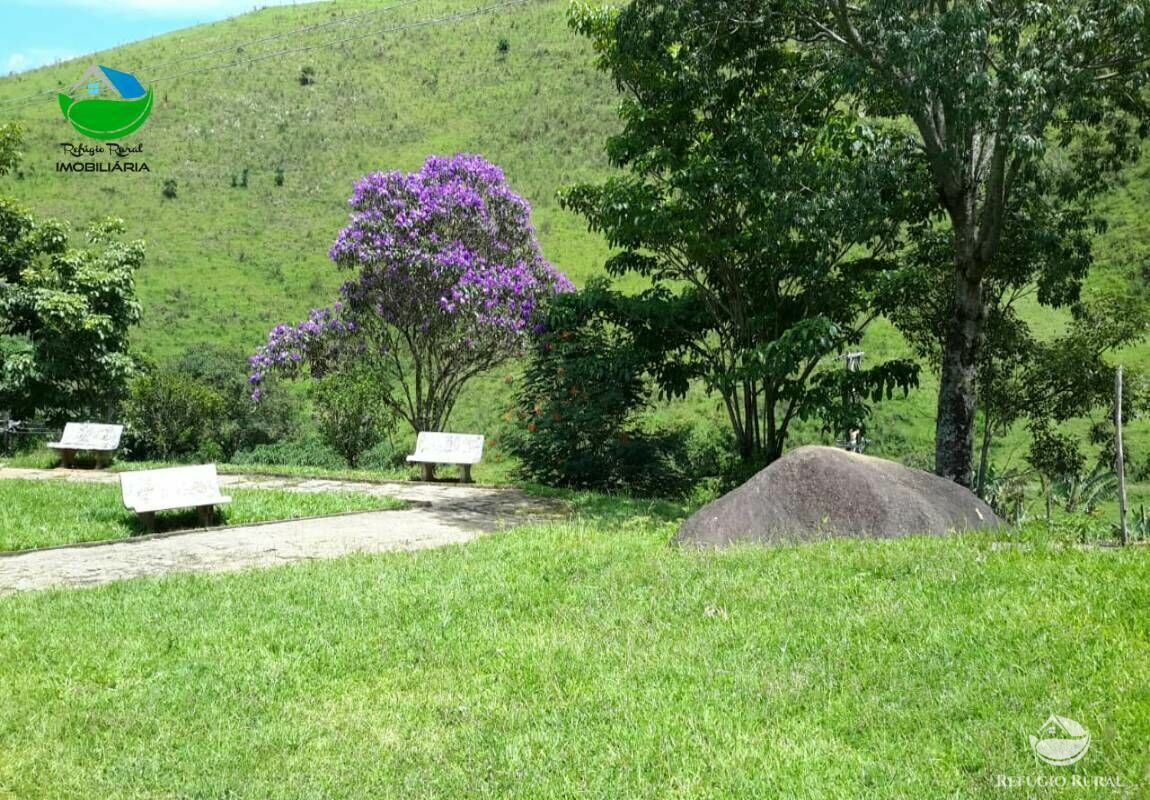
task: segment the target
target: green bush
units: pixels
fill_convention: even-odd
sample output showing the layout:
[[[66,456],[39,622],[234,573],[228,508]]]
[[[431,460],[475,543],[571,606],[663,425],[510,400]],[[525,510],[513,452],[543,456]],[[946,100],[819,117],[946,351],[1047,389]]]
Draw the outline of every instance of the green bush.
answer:
[[[547,485],[667,496],[680,494],[690,486],[686,437],[682,431],[646,431],[638,424],[637,413],[648,403],[647,358],[599,308],[576,294],[555,299],[547,330],[529,364],[516,396],[513,426],[503,437],[509,448],[521,460],[520,477]]]
[[[232,460],[238,451],[263,444],[297,438],[301,413],[300,405],[286,392],[266,388],[259,404],[251,401],[246,355],[241,349],[205,345],[190,349],[172,363],[171,370],[212,390],[219,396],[220,402],[212,436],[223,460]]]
[[[136,378],[131,384],[129,397],[124,408],[124,418],[131,433],[127,448],[132,457],[171,460],[195,454],[213,440],[215,426],[224,404],[223,398],[210,387],[173,371],[158,371]]]
[[[129,399],[124,406],[124,418],[129,428],[125,450],[130,457],[166,460],[192,458],[201,461],[230,461],[239,450],[293,437],[298,429],[299,408],[285,392],[266,392],[260,404],[251,402],[246,372],[246,359],[241,351],[202,345],[188,351],[165,367],[152,369],[133,381]]]
[[[331,373],[316,381],[313,387],[314,417],[322,441],[343,457],[348,467],[356,469],[362,455],[380,443],[388,432],[394,429],[396,421],[393,414],[384,403],[386,389],[367,371]]]
[[[363,453],[359,461],[359,466],[364,469],[384,471],[407,465],[406,458],[413,450],[401,447],[389,437],[374,446]]]

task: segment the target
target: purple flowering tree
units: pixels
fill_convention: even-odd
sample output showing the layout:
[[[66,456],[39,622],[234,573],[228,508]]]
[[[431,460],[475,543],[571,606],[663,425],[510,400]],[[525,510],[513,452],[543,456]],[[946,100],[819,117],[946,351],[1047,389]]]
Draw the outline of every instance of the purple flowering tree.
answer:
[[[259,400],[261,383],[271,374],[324,374],[332,371],[368,368],[388,387],[385,403],[417,431],[442,431],[467,380],[525,351],[529,339],[541,329],[541,305],[554,294],[574,290],[571,282],[543,258],[531,225],[529,204],[509,188],[501,170],[478,155],[459,154],[452,157],[430,156],[417,173],[371,173],[355,183],[349,223],[339,234],[329,254],[338,266],[356,272],[340,289],[341,299],[330,308],[315,309],[298,325],[279,325],[270,332],[267,343],[251,358],[253,399]]]

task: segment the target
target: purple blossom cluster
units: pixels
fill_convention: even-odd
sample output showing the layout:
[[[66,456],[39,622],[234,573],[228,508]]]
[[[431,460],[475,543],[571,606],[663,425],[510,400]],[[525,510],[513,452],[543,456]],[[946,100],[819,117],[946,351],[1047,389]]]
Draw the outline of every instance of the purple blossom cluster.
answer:
[[[478,155],[460,154],[450,157],[430,156],[417,173],[375,172],[357,181],[350,201],[350,223],[340,231],[329,253],[335,264],[356,272],[341,288],[342,304],[311,312],[308,319],[296,326],[277,326],[252,360],[252,384],[257,388],[267,371],[292,371],[305,361],[313,366],[347,351],[346,344],[359,338],[358,348],[384,353],[416,340],[437,350],[466,349],[491,364],[524,352],[527,338],[541,330],[541,309],[549,297],[574,290],[573,284],[544,258],[536,240],[528,203],[508,187],[503,171]]]
[[[259,348],[255,354],[248,359],[251,372],[248,381],[253,388],[252,400],[258,402],[261,398],[261,384],[266,374],[273,372],[296,374],[306,367],[313,367],[330,359],[338,354],[357,329],[355,321],[341,319],[338,315],[344,306],[338,302],[334,310],[324,308],[311,310],[307,319],[295,325],[279,324],[269,333],[267,343]]]

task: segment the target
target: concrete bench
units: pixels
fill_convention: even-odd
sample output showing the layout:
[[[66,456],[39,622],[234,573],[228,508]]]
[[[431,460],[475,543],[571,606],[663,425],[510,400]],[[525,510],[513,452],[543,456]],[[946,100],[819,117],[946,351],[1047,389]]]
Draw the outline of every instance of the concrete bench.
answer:
[[[430,432],[420,432],[417,437],[416,452],[406,458],[408,462],[420,463],[422,467],[422,480],[427,481],[434,480],[434,472],[436,464],[450,464],[459,465],[461,470],[461,482],[468,483],[472,482],[470,470],[472,465],[479,463],[482,455],[484,440],[483,435]]]
[[[103,466],[105,456],[114,452],[119,447],[123,426],[93,423],[70,423],[66,424],[60,441],[47,443],[47,447],[58,451],[64,468],[72,468],[75,453],[79,451],[95,452],[97,469]]]
[[[197,509],[200,524],[205,527],[211,524],[215,506],[231,502],[231,498],[220,493],[217,471],[215,464],[210,464],[121,473],[120,480],[123,502],[125,507],[138,513],[148,531],[155,530],[155,512],[193,507]]]

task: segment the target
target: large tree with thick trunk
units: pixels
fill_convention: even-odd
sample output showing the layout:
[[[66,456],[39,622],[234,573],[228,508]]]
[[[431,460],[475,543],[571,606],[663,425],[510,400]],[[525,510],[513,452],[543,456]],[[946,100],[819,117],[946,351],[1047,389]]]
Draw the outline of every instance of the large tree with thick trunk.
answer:
[[[1120,166],[1135,156],[1148,119],[1144,96],[1150,50],[1150,3],[1145,0],[1072,0],[1068,2],[950,2],[946,0],[806,1],[757,2],[741,23],[779,29],[780,18],[792,21],[778,30],[828,54],[827,69],[870,115],[911,121],[949,227],[953,277],[941,361],[936,437],[936,471],[967,486],[971,478],[977,372],[986,319],[985,283],[994,268],[1023,183],[1049,205],[1088,204]]]

